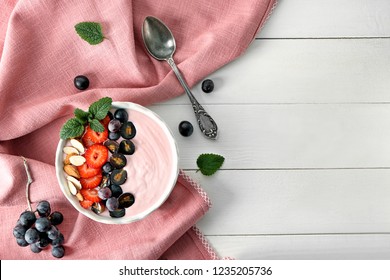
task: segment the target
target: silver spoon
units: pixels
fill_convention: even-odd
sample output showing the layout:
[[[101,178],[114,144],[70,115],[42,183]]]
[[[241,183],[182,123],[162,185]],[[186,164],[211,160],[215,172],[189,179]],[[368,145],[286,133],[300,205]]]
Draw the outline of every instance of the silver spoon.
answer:
[[[147,16],[143,22],[142,33],[143,40],[147,50],[151,56],[158,60],[163,60],[167,61],[176,75],[181,85],[182,85],[190,100],[200,129],[205,136],[210,139],[216,139],[217,135],[217,126],[215,122],[199,103],[191,92],[187,84],[183,78],[173,59],[173,55],[176,49],[176,44],[172,33],[164,23],[155,17]]]

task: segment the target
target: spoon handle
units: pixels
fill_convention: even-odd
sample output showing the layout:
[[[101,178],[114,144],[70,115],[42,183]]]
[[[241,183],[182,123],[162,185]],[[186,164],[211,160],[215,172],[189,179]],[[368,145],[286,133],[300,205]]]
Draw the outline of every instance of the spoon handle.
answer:
[[[167,61],[171,67],[188,96],[191,102],[197,121],[201,131],[207,138],[212,139],[216,139],[217,135],[217,129],[218,131],[217,125],[213,119],[205,110],[199,103],[193,95],[184,79],[183,78],[172,57],[167,60]]]

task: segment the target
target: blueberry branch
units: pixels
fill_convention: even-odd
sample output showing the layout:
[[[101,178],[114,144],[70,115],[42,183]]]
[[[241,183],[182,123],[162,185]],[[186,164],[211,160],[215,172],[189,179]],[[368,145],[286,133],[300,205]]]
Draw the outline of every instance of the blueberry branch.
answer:
[[[29,211],[32,211],[31,203],[29,193],[29,189],[30,185],[33,181],[30,173],[29,170],[27,163],[27,159],[25,157],[21,156],[21,157],[23,160],[24,165],[27,177],[26,190],[26,195],[27,203]]]

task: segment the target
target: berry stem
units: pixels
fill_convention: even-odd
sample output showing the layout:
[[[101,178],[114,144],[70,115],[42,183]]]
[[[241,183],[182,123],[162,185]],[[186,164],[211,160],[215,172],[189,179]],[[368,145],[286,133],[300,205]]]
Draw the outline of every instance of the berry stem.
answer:
[[[26,195],[27,203],[29,211],[32,211],[31,203],[29,193],[29,189],[30,185],[33,181],[30,173],[29,170],[27,163],[27,159],[25,157],[21,156],[21,157],[23,160],[26,173],[27,177],[26,190]]]

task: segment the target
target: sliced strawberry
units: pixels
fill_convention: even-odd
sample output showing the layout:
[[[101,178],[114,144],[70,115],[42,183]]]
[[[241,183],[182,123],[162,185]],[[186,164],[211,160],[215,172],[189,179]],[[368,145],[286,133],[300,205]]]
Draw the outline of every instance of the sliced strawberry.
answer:
[[[86,131],[83,137],[90,140],[94,143],[102,143],[108,139],[108,128],[107,130],[106,126],[103,132],[97,132],[91,129],[90,126],[87,126]]]
[[[86,150],[86,151],[84,155],[87,165],[93,168],[100,168],[107,162],[108,158],[108,149],[104,146],[100,144],[94,144]]]
[[[93,204],[94,202],[87,200],[82,200],[84,201],[80,201],[80,205],[84,208],[86,209],[90,208]]]
[[[93,168],[87,165],[89,164],[85,163],[82,165],[77,167],[79,173],[82,179],[83,178],[90,178],[95,176],[101,173],[101,169],[99,168]]]
[[[91,189],[81,189],[80,192],[85,200],[91,201],[94,202],[100,202],[101,200],[98,195],[98,190],[95,188]]]
[[[88,178],[82,178],[81,177],[80,182],[82,186],[82,189],[92,189],[96,187],[101,183],[102,179],[102,174],[98,174],[98,175]]]
[[[102,120],[101,121],[101,122],[106,129],[108,125],[108,124],[111,120],[109,116],[108,115]]]
[[[92,140],[90,136],[91,135],[84,134],[81,140],[82,140],[82,142],[84,146],[85,147],[87,148],[95,144]]]

